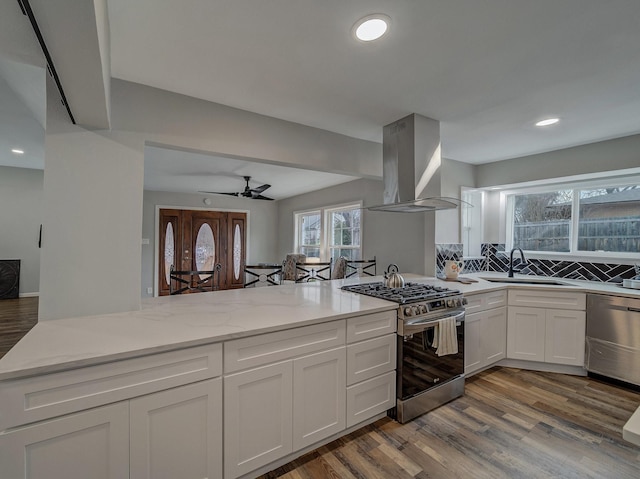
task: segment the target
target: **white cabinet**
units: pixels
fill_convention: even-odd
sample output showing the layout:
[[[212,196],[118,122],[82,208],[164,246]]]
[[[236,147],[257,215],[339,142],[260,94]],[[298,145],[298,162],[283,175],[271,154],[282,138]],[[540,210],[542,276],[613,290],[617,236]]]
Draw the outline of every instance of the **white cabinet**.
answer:
[[[345,400],[346,370],[345,347],[338,348],[229,375],[224,378],[225,418],[224,444],[225,452],[225,477],[231,478],[240,476],[345,429]]]
[[[532,361],[544,361],[545,355],[546,310],[542,309],[523,307],[509,307],[508,315],[507,336],[507,357],[511,359],[520,359]]]
[[[26,478],[35,479],[63,478],[68,479],[120,479],[129,477],[129,403],[125,401],[108,406],[101,407],[42,422],[0,434],[0,477],[8,479]]]
[[[396,311],[384,312],[229,341],[224,346],[224,464],[225,478],[229,479],[249,474],[286,456],[337,436],[348,428],[367,421],[395,406],[396,328]]]
[[[293,438],[294,450],[301,449],[343,430],[346,426],[346,366],[345,347],[340,348],[295,359],[293,363]]]
[[[0,388],[0,424],[5,431],[0,433],[0,478],[129,478],[222,478],[222,378],[206,379],[222,373],[222,344],[214,344],[45,375],[4,382]],[[94,407],[106,403],[111,405]]]
[[[346,393],[347,409],[347,427],[352,427],[396,406],[396,371],[397,345],[398,337],[396,333],[397,325],[397,313],[393,310],[349,319],[347,326],[347,389]]]
[[[529,290],[510,290],[509,295],[507,349],[507,358],[576,366],[584,366],[585,330],[586,326],[585,297],[584,293]],[[547,308],[531,307],[530,305],[543,305]]]
[[[506,304],[506,290],[490,292],[474,295],[467,298],[468,303],[466,308],[465,323],[465,349],[464,353],[465,369],[465,374],[468,375],[488,367],[506,357],[506,325],[507,321]]]
[[[545,362],[551,363],[584,366],[585,345],[586,315],[585,311],[561,310],[547,310],[546,323]]]
[[[277,363],[226,376],[224,382],[224,458],[225,478],[235,478],[293,452],[293,417],[292,413],[293,399],[293,365],[291,361]]]
[[[179,478],[183,479],[222,478],[222,378],[217,378],[148,395],[130,401],[130,438],[131,454],[130,479],[166,479]]]

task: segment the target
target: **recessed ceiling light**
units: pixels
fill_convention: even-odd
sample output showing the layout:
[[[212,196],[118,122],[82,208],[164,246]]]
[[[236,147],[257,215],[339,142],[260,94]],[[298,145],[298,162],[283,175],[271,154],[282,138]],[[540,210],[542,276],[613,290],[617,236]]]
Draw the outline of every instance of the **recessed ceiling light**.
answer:
[[[535,125],[541,127],[545,126],[549,126],[557,123],[560,121],[559,118],[549,118],[537,122]]]
[[[24,154],[24,151],[20,149],[11,149],[12,153],[20,155]]]
[[[356,22],[352,30],[355,37],[364,42],[369,42],[378,39],[384,35],[388,30],[390,19],[389,17],[383,14],[373,14],[365,17]]]

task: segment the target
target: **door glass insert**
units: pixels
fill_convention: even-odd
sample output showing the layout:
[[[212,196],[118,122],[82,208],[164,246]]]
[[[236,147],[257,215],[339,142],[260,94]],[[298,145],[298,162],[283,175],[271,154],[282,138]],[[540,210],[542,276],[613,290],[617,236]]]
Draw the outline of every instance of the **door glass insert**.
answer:
[[[240,274],[241,258],[242,248],[240,227],[237,223],[234,230],[233,249],[233,258],[234,276],[236,280],[239,279]]]
[[[174,234],[173,227],[171,221],[166,226],[164,247],[165,277],[166,284],[170,285],[170,279],[171,267],[174,263],[175,254],[174,249]]]
[[[195,264],[198,271],[208,271],[213,270],[215,261],[215,242],[213,232],[209,224],[204,223],[200,228],[197,235],[195,246]],[[211,275],[201,274],[199,279],[206,279]]]

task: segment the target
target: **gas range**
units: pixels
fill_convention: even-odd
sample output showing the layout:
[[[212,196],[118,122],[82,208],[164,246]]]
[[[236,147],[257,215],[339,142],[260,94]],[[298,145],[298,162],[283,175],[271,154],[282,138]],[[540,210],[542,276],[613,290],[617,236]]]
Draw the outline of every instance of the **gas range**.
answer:
[[[452,309],[460,308],[466,303],[460,291],[433,285],[407,282],[403,288],[389,288],[382,282],[375,282],[342,286],[342,290],[366,295],[399,303],[398,316],[401,320],[409,318],[426,317]]]

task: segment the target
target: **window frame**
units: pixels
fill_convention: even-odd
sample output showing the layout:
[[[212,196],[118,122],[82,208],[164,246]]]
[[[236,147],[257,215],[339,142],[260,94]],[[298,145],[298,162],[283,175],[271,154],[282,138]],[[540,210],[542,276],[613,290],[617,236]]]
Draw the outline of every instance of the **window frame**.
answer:
[[[513,242],[514,232],[514,209],[515,205],[514,196],[519,195],[546,193],[561,190],[572,190],[571,221],[569,227],[569,252],[559,252],[528,250],[524,250],[527,256],[534,258],[561,258],[565,257],[575,260],[583,259],[589,261],[600,259],[607,261],[614,259],[627,260],[640,260],[640,253],[578,250],[578,237],[577,233],[579,225],[580,191],[612,187],[620,187],[640,185],[640,177],[628,177],[624,178],[603,179],[584,182],[558,183],[543,186],[516,188],[502,191],[505,202],[505,248],[508,252],[515,246]]]
[[[344,246],[340,245],[340,249],[348,249],[359,250],[359,257],[362,258],[363,246],[363,227],[364,219],[362,201],[332,205],[312,208],[304,210],[294,211],[294,252],[300,253],[300,248],[307,245],[301,245],[301,217],[319,212],[321,220],[320,233],[320,243],[319,247],[320,253],[320,261],[329,261],[334,247],[331,240],[332,231],[332,225],[330,224],[331,214],[343,210],[350,210],[357,209],[361,210],[360,221],[360,245],[357,247]]]

